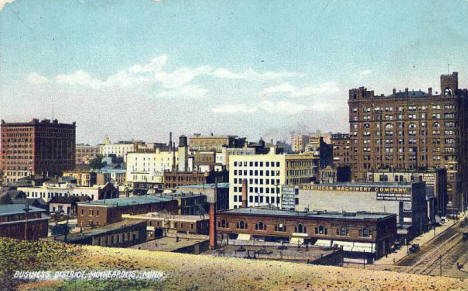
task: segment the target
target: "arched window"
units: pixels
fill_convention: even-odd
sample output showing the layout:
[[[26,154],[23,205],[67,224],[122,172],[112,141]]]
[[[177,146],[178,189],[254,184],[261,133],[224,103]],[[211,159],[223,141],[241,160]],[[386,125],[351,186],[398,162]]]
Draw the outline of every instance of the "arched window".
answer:
[[[260,221],[261,222],[257,222],[255,225],[255,229],[258,230],[266,230],[266,224],[264,224],[264,223]]]
[[[385,125],[385,129],[393,129],[393,125],[389,123]]]
[[[227,224],[226,220],[222,219],[224,220],[218,221],[218,227],[220,227],[224,228],[228,227],[228,222]]]
[[[301,224],[298,224],[295,228],[295,232],[298,233],[305,233],[307,232],[306,227]]]
[[[452,95],[452,90],[449,88],[445,88],[444,92],[445,94],[446,95],[450,95],[448,96]]]
[[[439,128],[440,127],[440,123],[436,122],[434,122],[433,125],[434,128]]]
[[[409,128],[413,129],[411,128],[416,128],[416,124],[412,123],[409,124]]]
[[[242,221],[241,221],[237,223],[237,228],[240,229],[247,229],[248,226],[246,222]]]
[[[369,237],[370,235],[370,230],[368,228],[364,228],[363,227],[361,236],[364,237]]]

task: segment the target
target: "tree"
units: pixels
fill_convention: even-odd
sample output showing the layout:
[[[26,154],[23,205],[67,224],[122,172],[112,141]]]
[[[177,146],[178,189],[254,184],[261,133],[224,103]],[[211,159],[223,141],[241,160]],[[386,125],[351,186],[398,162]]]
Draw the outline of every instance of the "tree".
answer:
[[[97,155],[96,158],[92,159],[89,164],[90,168],[93,169],[100,169],[107,165],[106,164],[106,163],[102,161],[103,156],[101,155]]]

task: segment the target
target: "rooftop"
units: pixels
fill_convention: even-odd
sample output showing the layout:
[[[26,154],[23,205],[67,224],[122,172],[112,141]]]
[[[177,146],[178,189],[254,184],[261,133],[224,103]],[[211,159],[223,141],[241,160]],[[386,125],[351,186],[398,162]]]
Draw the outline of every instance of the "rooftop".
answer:
[[[355,183],[345,182],[343,183],[336,183],[330,184],[332,183],[314,184],[302,184],[301,186],[333,187],[333,188],[340,187],[377,187],[384,188],[388,187],[397,188],[412,188],[412,184],[416,184],[421,182],[363,182]]]
[[[75,241],[90,237],[107,233],[113,231],[143,223],[146,225],[146,222],[142,220],[124,220],[119,222],[110,224],[100,227],[84,231],[81,233],[76,233],[68,234],[67,237],[67,241]],[[62,240],[65,238],[62,236],[56,238]]]
[[[206,188],[210,189],[214,189],[215,188],[215,184],[213,183],[209,184],[201,184],[189,185],[179,186],[177,187],[182,189],[185,188],[204,189]],[[222,183],[218,183],[217,186],[219,188],[229,188],[229,184],[228,182],[224,182]]]
[[[274,208],[267,208],[258,207],[254,208],[239,208],[217,212],[220,214],[249,215],[277,216],[285,217],[308,218],[340,219],[359,220],[378,220],[387,218],[395,215],[396,214],[385,213],[363,212],[329,212],[325,211],[321,212],[305,212],[282,210]]]
[[[181,197],[197,197],[202,195],[197,194],[183,193],[173,193],[175,194],[159,195],[149,195],[128,197],[99,200],[92,201],[85,203],[77,203],[80,205],[88,205],[108,207],[121,207],[128,206],[149,204],[167,202],[174,200]]]
[[[8,204],[4,205],[0,205],[0,216],[5,216],[10,215],[21,214],[25,213],[25,209],[26,205],[22,204]],[[29,206],[29,213],[40,212],[45,212],[45,210],[37,207]]]

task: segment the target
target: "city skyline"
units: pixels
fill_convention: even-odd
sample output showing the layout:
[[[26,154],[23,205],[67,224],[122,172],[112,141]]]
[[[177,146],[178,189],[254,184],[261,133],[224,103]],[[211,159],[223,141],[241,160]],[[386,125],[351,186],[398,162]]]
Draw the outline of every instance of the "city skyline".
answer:
[[[251,141],[260,138],[289,139],[290,131],[349,131],[347,102],[349,89],[364,86],[380,94],[391,94],[392,90],[439,88],[439,75],[448,71],[459,71],[461,89],[468,87],[468,56],[462,52],[468,51],[468,28],[464,23],[468,14],[468,1],[456,0],[441,3],[434,1],[398,1],[398,6],[393,1],[359,1],[275,2],[266,7],[259,2],[244,1],[212,3],[204,1],[86,1],[18,1],[1,1],[0,20],[0,42],[2,50],[0,64],[0,117],[8,122],[28,121],[34,118],[56,118],[63,122],[77,121],[77,142],[97,144],[107,135],[114,141],[128,139],[166,142],[169,133],[190,135],[196,132],[247,136]]]

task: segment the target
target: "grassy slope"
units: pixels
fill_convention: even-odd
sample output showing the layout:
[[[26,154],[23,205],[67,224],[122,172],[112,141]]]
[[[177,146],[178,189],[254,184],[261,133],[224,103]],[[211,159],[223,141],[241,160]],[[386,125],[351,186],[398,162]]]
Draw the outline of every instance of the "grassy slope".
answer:
[[[219,258],[209,256],[156,252],[128,249],[104,248],[92,246],[74,247],[69,246],[65,248],[57,244],[62,251],[58,253],[60,260],[54,263],[53,256],[50,256],[51,263],[44,264],[50,269],[71,270],[90,270],[109,269],[132,270],[136,269],[145,270],[161,270],[169,275],[161,285],[128,286],[124,289],[157,289],[161,288],[180,290],[194,289],[207,290],[242,290],[257,289],[261,290],[286,289],[336,290],[468,290],[468,280],[462,281],[457,279],[411,275],[391,272],[363,270],[268,261],[259,261],[228,258]],[[22,284],[20,289],[41,288],[73,290],[70,283],[51,282]],[[111,287],[103,285],[86,286],[78,285],[84,289],[104,290]],[[41,269],[41,266],[36,266],[32,269]],[[2,247],[0,243],[0,256],[2,253]],[[116,289],[115,283],[111,288]]]

